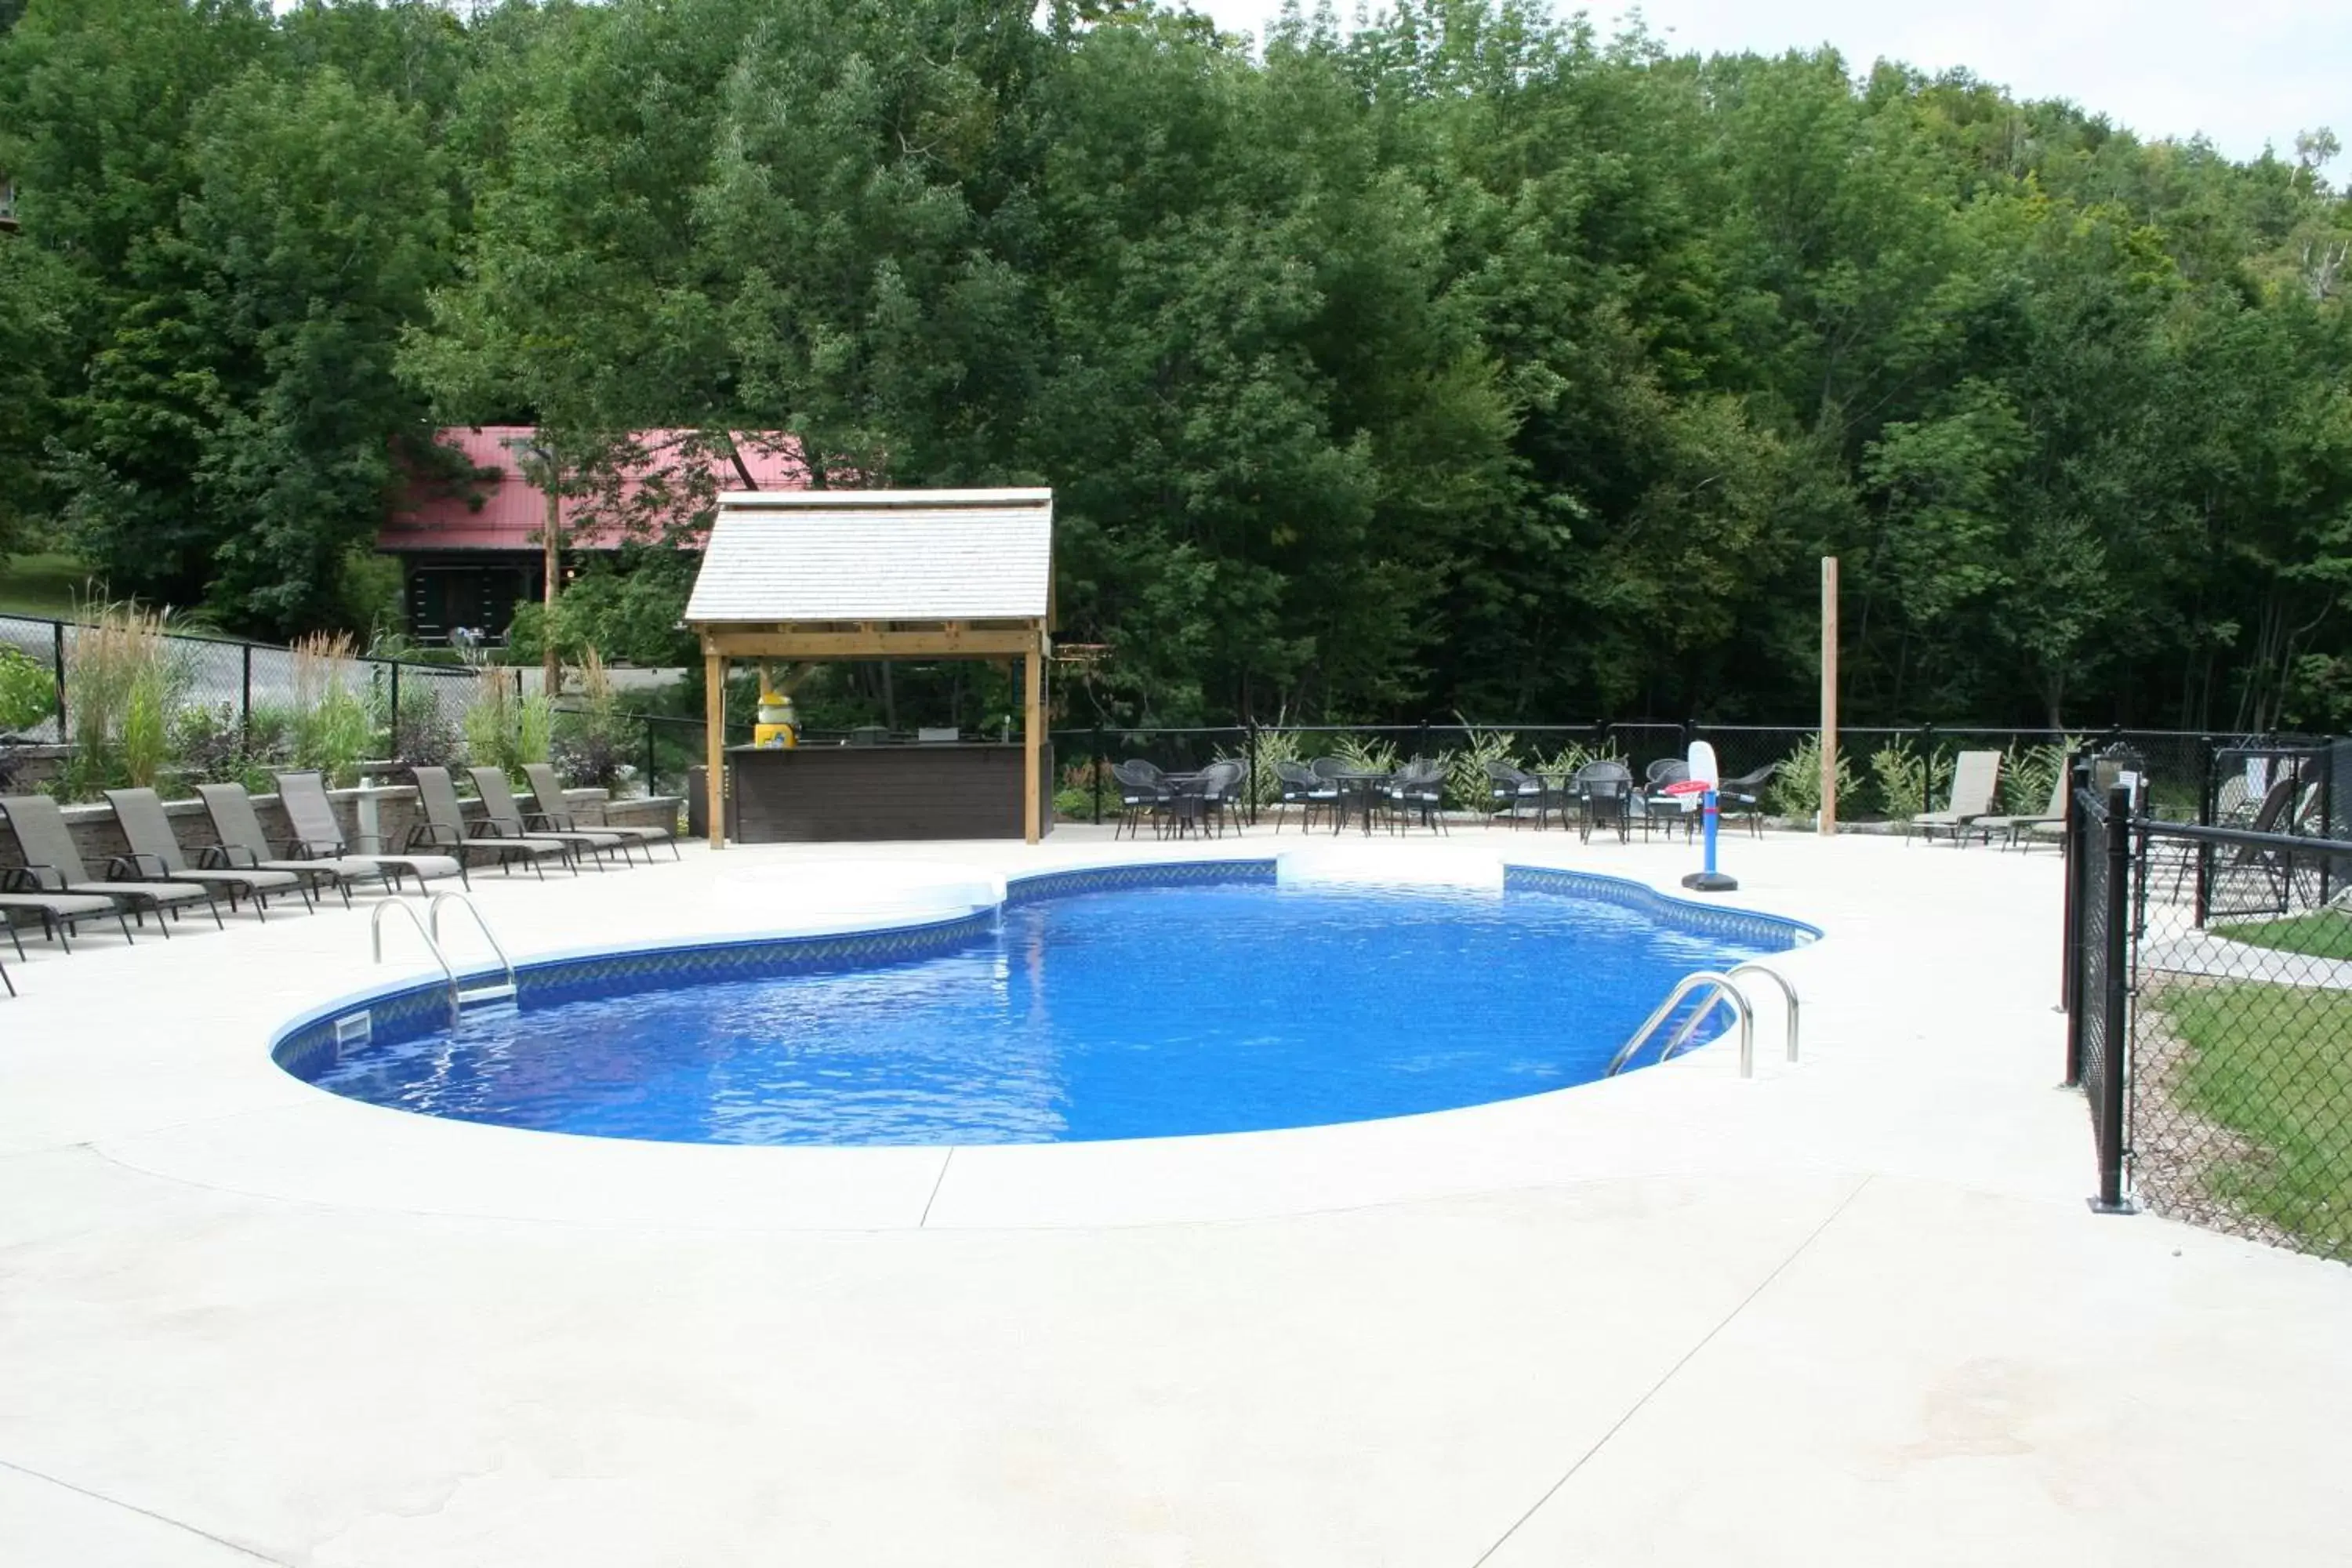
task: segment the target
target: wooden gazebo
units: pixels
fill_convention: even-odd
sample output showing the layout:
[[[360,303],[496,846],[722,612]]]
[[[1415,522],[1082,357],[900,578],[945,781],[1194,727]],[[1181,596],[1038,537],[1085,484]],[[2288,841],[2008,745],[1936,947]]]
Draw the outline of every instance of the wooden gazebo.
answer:
[[[715,849],[726,839],[725,679],[730,661],[1018,659],[1024,665],[1021,829],[1026,842],[1036,843],[1045,829],[1042,752],[1045,737],[1044,668],[1048,656],[1053,596],[1051,489],[819,490],[723,494],[684,620],[698,637],[706,664],[709,839]]]

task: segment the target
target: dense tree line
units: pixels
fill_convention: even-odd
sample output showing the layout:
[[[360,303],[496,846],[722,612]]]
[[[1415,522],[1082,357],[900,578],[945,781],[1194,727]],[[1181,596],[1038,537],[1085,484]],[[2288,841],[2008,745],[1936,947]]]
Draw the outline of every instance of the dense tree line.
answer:
[[[412,0],[266,10],[242,0],[29,0],[0,42],[0,163],[20,184],[23,234],[0,248],[0,529],[61,534],[125,588],[282,632],[351,616],[350,575],[395,474],[437,422],[536,421],[584,448],[631,427],[787,430],[845,482],[1055,487],[1064,637],[1110,647],[1089,693],[1112,716],[1176,721],[1225,715],[1786,718],[1811,706],[1818,556],[1843,559],[1852,716],[2232,727],[2352,724],[2352,337],[2343,296],[2352,211],[2323,179],[2333,138],[2239,163],[2201,144],[2145,143],[2076,109],[1823,54],[1696,58],[1507,0],[1410,0],[1356,30],[1292,12],[1256,52],[1169,9],[975,0],[643,0],[508,5],[465,17]]]

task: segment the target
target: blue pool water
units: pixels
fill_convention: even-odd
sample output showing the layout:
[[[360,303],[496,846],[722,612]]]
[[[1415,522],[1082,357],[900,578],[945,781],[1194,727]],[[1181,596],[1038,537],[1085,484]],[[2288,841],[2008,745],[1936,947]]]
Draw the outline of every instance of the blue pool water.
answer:
[[[1007,906],[999,929],[957,952],[866,970],[706,984],[468,1016],[460,1029],[363,1047],[315,1075],[320,1087],[377,1104],[499,1125],[623,1138],[720,1143],[936,1144],[1082,1141],[1285,1128],[1434,1110],[1532,1094],[1592,1079],[1677,977],[1767,952],[1767,946],[1678,931],[1618,905],[1555,892],[1305,888],[1262,884],[1171,887],[1075,894]]]

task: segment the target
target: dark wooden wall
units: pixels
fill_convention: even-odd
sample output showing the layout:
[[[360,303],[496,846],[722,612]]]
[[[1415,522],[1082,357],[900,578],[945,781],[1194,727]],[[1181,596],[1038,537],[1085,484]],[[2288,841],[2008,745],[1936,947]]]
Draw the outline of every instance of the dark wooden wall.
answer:
[[[731,749],[730,835],[746,843],[1023,837],[1024,754],[1018,743],[808,747],[787,750]],[[1050,830],[1054,769],[1050,745],[1041,758],[1042,822]]]

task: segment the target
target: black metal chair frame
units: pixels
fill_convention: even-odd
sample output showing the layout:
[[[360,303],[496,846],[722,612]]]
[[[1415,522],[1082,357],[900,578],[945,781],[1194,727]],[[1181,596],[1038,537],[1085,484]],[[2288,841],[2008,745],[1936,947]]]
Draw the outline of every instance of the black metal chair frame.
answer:
[[[1301,832],[1312,830],[1315,814],[1319,809],[1328,816],[1337,816],[1338,789],[1302,763],[1285,762],[1274,764],[1280,791],[1275,813],[1275,832],[1279,833],[1286,811],[1295,806],[1302,810]]]

